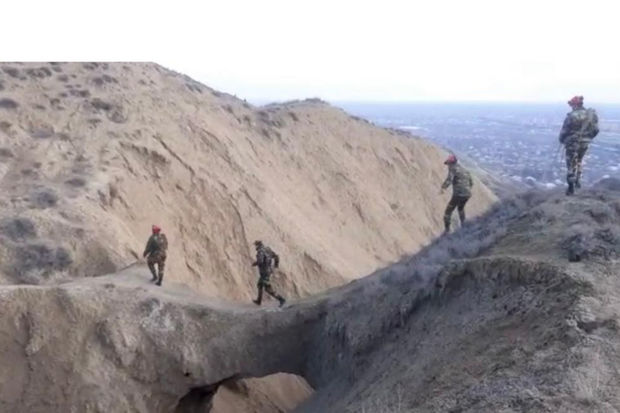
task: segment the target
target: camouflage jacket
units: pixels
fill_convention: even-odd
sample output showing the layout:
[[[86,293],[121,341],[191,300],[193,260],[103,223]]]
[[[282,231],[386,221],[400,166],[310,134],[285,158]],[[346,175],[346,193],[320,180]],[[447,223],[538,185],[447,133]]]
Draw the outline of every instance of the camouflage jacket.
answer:
[[[473,185],[473,180],[469,171],[458,164],[449,165],[449,170],[448,175],[442,186],[442,189],[447,189],[451,184],[453,188],[453,196],[464,197],[471,197],[471,189]]]
[[[158,234],[154,234],[150,236],[147,242],[146,247],[143,254],[143,257],[161,255],[165,256],[167,251],[168,243],[165,234],[162,233]]]
[[[267,276],[271,274],[273,270],[273,267],[278,268],[279,264],[279,256],[268,247],[264,246],[257,249],[256,260],[252,265],[254,266],[258,266],[260,275],[263,276]]]
[[[565,119],[559,136],[559,140],[561,144],[581,143],[583,142],[588,143],[597,135],[599,131],[597,114],[594,109],[579,108],[574,110],[567,114]]]

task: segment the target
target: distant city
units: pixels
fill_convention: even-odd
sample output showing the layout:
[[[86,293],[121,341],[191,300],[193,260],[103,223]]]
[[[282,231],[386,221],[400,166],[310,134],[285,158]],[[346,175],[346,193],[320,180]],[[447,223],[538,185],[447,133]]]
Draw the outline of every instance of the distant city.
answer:
[[[506,179],[533,187],[553,188],[565,184],[566,173],[563,149],[558,142],[558,135],[565,116],[569,109],[564,101],[557,104],[499,104],[477,103],[466,104],[416,103],[397,104],[355,103],[340,103],[336,104],[352,114],[366,119],[380,126],[402,129],[434,141],[457,154],[468,158],[500,179]],[[620,177],[620,105],[589,105],[585,106],[595,108],[599,116],[600,133],[593,142],[584,163],[583,183],[587,185],[606,177]]]

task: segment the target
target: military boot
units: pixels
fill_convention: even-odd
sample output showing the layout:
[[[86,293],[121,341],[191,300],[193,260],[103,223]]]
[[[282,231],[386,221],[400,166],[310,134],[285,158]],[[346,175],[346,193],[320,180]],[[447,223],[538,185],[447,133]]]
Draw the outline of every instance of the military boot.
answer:
[[[280,307],[282,307],[286,302],[286,301],[282,296],[278,296],[279,306]]]
[[[259,289],[257,299],[251,301],[257,305],[260,306],[262,302],[262,294],[263,292],[261,287],[259,287]]]
[[[569,182],[568,185],[568,187],[566,191],[566,195],[569,196],[573,195],[574,193],[574,185],[576,185],[572,182]]]

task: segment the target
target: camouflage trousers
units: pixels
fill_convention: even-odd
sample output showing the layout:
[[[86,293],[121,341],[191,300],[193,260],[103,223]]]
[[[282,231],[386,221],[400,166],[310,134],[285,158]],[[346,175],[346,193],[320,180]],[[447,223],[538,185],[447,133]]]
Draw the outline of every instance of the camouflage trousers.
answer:
[[[565,148],[566,154],[567,178],[567,183],[570,184],[580,183],[582,172],[582,165],[583,159],[588,149],[589,142],[575,142],[573,143],[568,143]]]
[[[444,222],[445,230],[448,231],[450,230],[451,218],[453,211],[458,208],[459,217],[462,226],[466,218],[465,213],[465,206],[468,201],[470,197],[468,196],[461,196],[453,195],[448,204],[445,211],[444,216]]]
[[[157,282],[157,284],[161,285],[163,279],[165,266],[166,256],[165,254],[153,254],[147,258],[147,264],[152,275],[152,280]],[[155,267],[157,264],[157,272]]]
[[[283,297],[275,292],[270,282],[270,275],[261,274],[259,280],[257,284],[258,290],[258,296],[256,301],[259,305],[262,302],[263,290],[271,296],[279,301],[283,301]]]

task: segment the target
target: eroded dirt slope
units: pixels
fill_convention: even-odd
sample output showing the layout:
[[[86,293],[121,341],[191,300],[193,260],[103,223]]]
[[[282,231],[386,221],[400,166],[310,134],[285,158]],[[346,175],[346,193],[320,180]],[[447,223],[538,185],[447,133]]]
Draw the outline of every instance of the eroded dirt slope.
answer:
[[[282,270],[274,283],[289,296],[303,296],[348,281],[416,250],[441,231],[441,212],[448,198],[439,196],[437,186],[444,176],[443,153],[430,143],[381,129],[317,100],[256,108],[154,64],[116,63],[1,63],[0,68],[0,259],[0,279],[7,283],[44,283],[68,276],[91,276],[112,272],[134,261],[141,253],[152,222],[160,224],[171,240],[167,276],[213,296],[247,300],[252,295],[256,278],[250,266],[253,240],[261,238],[282,255]],[[495,198],[479,184],[469,209],[472,216],[485,210]]]

